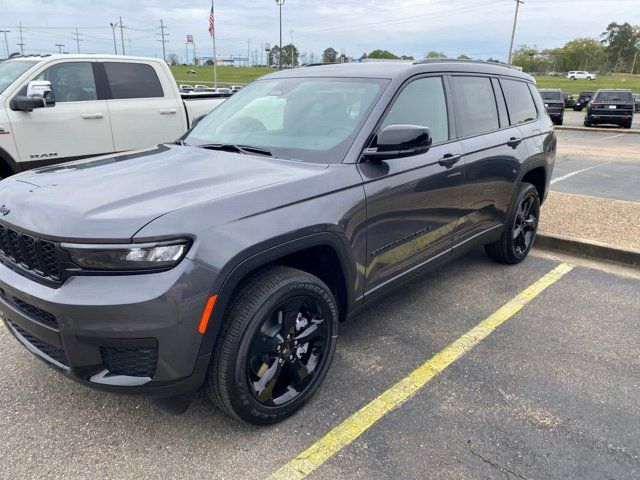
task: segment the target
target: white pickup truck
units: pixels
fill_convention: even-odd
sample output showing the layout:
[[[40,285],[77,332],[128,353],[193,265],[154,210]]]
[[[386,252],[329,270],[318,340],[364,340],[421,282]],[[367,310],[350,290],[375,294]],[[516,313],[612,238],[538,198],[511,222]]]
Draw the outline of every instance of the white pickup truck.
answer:
[[[218,94],[191,96],[181,94],[168,66],[164,61],[159,59],[105,55],[54,55],[50,56],[23,56],[0,63],[0,179],[36,167],[82,158],[144,148],[178,139],[189,129],[194,119],[209,112],[225,100],[229,95]]]

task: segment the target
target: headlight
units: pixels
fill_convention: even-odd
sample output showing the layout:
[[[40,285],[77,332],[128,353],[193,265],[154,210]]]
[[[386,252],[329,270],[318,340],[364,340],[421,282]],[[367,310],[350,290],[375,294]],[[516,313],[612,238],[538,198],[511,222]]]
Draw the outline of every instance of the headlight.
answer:
[[[185,239],[146,244],[118,245],[98,245],[62,244],[61,247],[69,253],[73,263],[84,269],[106,271],[127,271],[144,270],[165,269],[174,267],[183,259],[189,249],[191,242]]]

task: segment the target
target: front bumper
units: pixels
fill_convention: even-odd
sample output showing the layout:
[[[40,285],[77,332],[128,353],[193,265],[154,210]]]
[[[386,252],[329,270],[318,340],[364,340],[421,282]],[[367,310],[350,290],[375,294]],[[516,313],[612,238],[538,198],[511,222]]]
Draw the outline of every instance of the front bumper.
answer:
[[[37,357],[78,382],[98,389],[167,397],[192,393],[203,384],[211,353],[200,355],[202,336],[196,329],[211,289],[214,274],[208,269],[185,258],[176,268],[166,272],[143,275],[99,276],[72,276],[60,288],[52,288],[33,281],[0,264],[0,309],[2,317],[13,336]]]

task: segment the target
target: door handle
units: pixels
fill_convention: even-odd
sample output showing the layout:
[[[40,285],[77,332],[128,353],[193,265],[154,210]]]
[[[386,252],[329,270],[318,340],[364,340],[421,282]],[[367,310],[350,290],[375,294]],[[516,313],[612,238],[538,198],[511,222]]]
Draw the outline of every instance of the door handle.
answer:
[[[82,118],[87,120],[96,119],[100,119],[104,117],[104,114],[100,113],[93,113],[91,114],[82,114]]]
[[[519,137],[512,137],[507,141],[507,145],[515,149],[518,145],[519,146],[521,142],[522,144],[523,138]]]
[[[451,168],[461,159],[461,155],[446,154],[443,158],[440,159],[438,163],[442,166],[447,168]]]
[[[166,115],[175,114],[177,113],[177,109],[164,109],[166,110],[161,110],[158,112],[162,115]]]

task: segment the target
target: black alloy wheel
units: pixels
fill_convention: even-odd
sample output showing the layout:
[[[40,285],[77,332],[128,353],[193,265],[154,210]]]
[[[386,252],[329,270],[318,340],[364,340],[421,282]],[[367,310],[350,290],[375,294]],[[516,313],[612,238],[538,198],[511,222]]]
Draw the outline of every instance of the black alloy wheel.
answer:
[[[224,411],[230,415],[252,424],[268,424],[278,422],[292,415],[310,399],[322,383],[331,365],[337,342],[338,308],[331,289],[320,279],[306,272],[283,266],[270,266],[259,270],[248,276],[234,294],[226,311],[207,378],[206,390],[211,400]]]
[[[518,209],[512,231],[513,247],[517,256],[526,256],[533,243],[537,229],[539,214],[539,203],[536,195],[530,190],[522,201]]]
[[[519,187],[506,222],[505,228],[500,238],[495,242],[485,245],[486,254],[496,262],[508,264],[518,264],[526,258],[534,243],[540,214],[540,199],[538,190],[532,184],[523,182]]]
[[[319,302],[308,296],[299,296],[287,300],[279,305],[264,321],[256,332],[250,345],[247,363],[247,377],[253,395],[258,402],[267,407],[282,406],[296,399],[309,387],[327,359],[327,345],[330,335],[330,329],[326,314]]]

